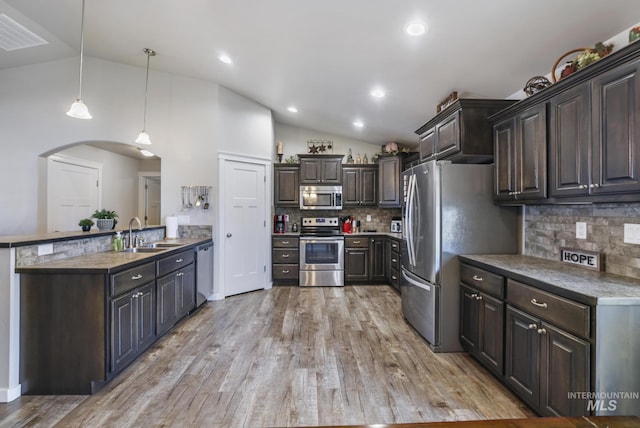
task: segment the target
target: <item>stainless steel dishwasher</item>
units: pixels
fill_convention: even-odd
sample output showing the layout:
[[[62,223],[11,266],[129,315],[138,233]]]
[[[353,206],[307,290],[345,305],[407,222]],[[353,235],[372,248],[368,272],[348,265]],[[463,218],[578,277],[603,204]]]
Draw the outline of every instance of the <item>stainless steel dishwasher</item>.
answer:
[[[196,282],[197,286],[196,295],[196,308],[202,305],[213,293],[213,242],[209,241],[196,247]]]

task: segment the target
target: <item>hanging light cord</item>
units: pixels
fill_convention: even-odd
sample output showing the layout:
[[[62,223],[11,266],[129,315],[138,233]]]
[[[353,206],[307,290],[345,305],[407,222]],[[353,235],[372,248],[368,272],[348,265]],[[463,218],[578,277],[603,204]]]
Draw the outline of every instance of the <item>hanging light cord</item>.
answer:
[[[84,39],[84,26],[85,4],[85,0],[82,0],[82,5],[81,28],[80,52],[79,80],[79,88],[78,99],[82,99],[82,85],[83,63]]]
[[[147,55],[147,67],[146,74],[145,91],[144,106],[143,127],[143,131],[146,131],[146,121],[147,101],[148,84],[149,70],[149,66],[150,56],[154,56],[156,53],[152,49],[146,48],[145,47],[144,51]]]

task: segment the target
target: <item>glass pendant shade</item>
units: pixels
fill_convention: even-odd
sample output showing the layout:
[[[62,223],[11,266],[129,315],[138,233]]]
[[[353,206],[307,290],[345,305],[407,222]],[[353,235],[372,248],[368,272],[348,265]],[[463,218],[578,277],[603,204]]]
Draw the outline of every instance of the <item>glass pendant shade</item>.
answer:
[[[146,132],[145,130],[142,130],[136,139],[135,142],[139,144],[148,145],[152,144],[149,136]]]
[[[93,119],[89,112],[87,107],[82,100],[78,98],[71,106],[70,110],[66,114],[71,117],[81,119]]]

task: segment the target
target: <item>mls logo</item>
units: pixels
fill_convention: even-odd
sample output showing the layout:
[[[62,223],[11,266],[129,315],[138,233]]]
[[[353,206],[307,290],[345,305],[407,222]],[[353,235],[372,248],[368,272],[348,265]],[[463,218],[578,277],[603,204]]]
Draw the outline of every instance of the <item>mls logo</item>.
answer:
[[[587,411],[615,411],[617,407],[617,400],[609,399],[591,399],[587,401]]]

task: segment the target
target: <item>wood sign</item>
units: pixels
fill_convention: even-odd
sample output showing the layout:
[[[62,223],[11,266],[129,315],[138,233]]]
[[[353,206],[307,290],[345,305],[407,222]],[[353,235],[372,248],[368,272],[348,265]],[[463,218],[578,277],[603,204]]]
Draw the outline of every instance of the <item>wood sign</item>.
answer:
[[[602,258],[600,253],[585,250],[566,248],[560,248],[560,256],[561,262],[568,264],[576,265],[598,271],[602,271]]]
[[[439,113],[440,112],[453,103],[458,99],[458,95],[456,90],[450,94],[443,100],[437,105],[437,113]]]

